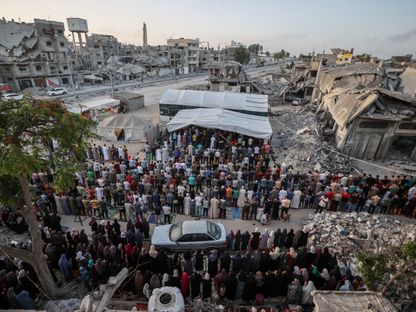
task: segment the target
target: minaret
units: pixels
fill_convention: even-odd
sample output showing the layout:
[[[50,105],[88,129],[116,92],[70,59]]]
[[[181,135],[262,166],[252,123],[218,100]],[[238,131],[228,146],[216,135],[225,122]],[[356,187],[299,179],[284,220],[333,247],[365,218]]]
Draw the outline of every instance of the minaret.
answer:
[[[147,30],[146,23],[143,23],[143,47],[146,47],[148,45],[147,40]]]

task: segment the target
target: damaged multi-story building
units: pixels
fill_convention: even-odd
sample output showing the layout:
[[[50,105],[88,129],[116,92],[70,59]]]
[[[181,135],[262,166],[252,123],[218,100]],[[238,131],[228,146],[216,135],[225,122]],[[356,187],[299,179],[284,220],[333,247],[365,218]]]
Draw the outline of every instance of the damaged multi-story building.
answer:
[[[26,88],[35,87],[45,87],[53,85],[59,85],[72,84],[72,76],[70,52],[65,34],[64,35],[65,28],[63,23],[55,21],[35,19],[33,23],[29,23],[10,21],[0,20],[0,82],[8,84],[15,91],[20,91]]]
[[[387,83],[386,70],[376,64],[354,64],[346,66],[327,68],[321,68],[317,76],[314,92],[314,96],[310,101],[318,103],[317,114],[319,118],[323,123],[322,134],[331,137],[335,146],[344,154],[359,158],[381,160],[395,159],[406,160],[416,160],[416,106],[415,87],[416,71],[413,67],[406,70],[397,76],[398,82],[392,83]]]

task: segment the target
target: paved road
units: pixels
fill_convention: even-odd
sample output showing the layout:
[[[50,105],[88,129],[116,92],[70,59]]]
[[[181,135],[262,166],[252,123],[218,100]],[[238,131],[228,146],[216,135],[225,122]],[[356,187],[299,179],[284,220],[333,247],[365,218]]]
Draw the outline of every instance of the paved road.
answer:
[[[143,83],[136,81],[115,85],[115,89],[120,90],[144,90],[149,87],[166,86],[172,86],[178,84],[185,86],[205,83],[208,77],[207,73],[203,73],[196,75],[193,74],[182,76],[172,77],[151,81],[147,81]],[[72,92],[60,98],[74,98],[74,96],[82,97],[87,96],[93,96],[107,94],[111,93],[111,86],[106,85],[104,86],[90,87],[83,90]],[[283,65],[279,63],[261,67],[250,67],[246,69],[247,73],[253,76],[270,72]]]
[[[224,219],[214,219],[211,221],[222,223],[225,227],[227,233],[232,230],[235,232],[240,229],[243,232],[247,230],[251,233],[257,227],[260,232],[263,232],[267,228],[270,230],[276,231],[277,228],[289,230],[293,228],[296,232],[297,229],[303,228],[302,220],[314,211],[310,209],[291,209],[290,212],[291,215],[290,222],[276,221],[271,221],[269,225],[265,226],[261,225],[258,221],[250,220],[244,220],[238,219],[234,220],[230,219],[222,220]],[[91,229],[89,225],[90,217],[83,221],[83,227],[78,222],[74,222],[74,216],[69,216],[61,215],[62,219],[61,224],[68,227],[70,229],[74,228],[79,229],[84,229],[87,235],[91,234]],[[192,220],[191,217],[183,215],[175,215],[174,223],[186,220]],[[126,222],[120,222],[122,232],[126,229]],[[156,225],[151,224],[151,233]]]

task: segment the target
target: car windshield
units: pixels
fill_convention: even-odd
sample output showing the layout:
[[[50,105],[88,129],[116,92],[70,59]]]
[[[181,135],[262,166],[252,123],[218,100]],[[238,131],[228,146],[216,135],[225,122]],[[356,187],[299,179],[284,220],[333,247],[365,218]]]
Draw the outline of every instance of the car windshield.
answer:
[[[170,234],[170,239],[173,241],[177,241],[182,235],[182,222],[175,224],[171,227]]]
[[[220,227],[216,224],[211,222],[207,222],[207,230],[208,234],[209,234],[217,240],[221,237],[221,232]]]

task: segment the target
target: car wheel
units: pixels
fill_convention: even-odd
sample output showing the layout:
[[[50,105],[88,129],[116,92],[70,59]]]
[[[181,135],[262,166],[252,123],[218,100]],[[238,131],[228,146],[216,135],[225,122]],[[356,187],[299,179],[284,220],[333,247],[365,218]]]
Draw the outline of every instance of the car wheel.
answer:
[[[63,94],[64,95],[68,93],[64,91]]]

